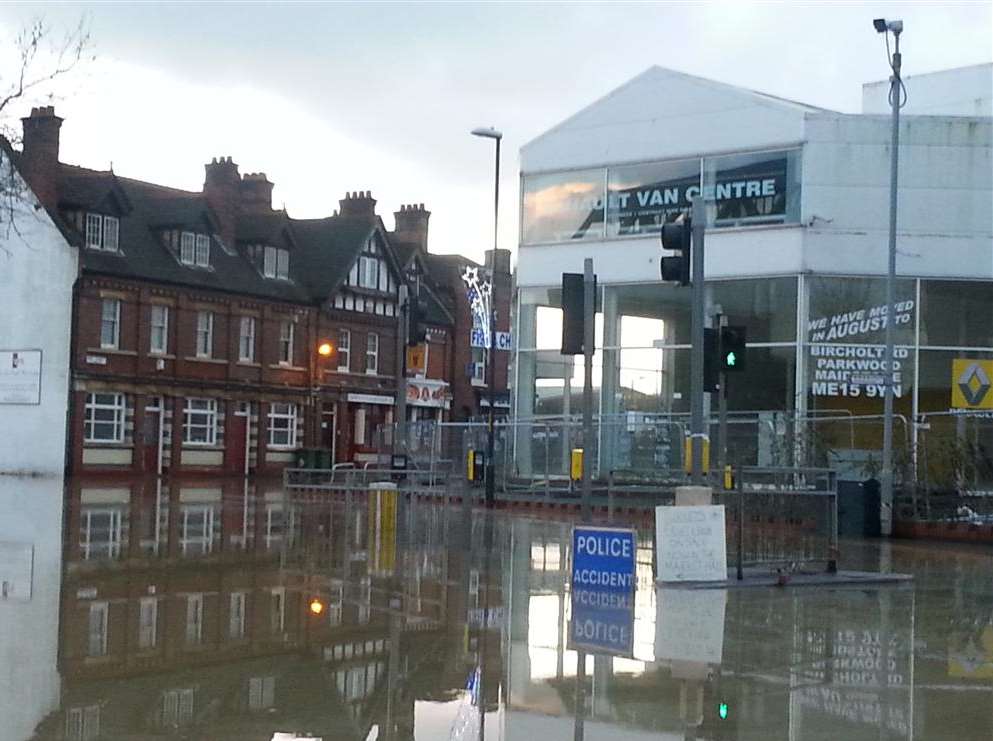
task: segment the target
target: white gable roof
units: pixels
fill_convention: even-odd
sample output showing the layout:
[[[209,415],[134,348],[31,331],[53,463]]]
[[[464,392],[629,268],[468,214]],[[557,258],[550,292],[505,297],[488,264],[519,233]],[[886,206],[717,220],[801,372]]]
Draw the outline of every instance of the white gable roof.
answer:
[[[521,172],[530,172],[697,155],[709,152],[758,148],[799,142],[802,138],[804,114],[821,109],[757,92],[659,67],[653,66],[525,145],[521,149]]]

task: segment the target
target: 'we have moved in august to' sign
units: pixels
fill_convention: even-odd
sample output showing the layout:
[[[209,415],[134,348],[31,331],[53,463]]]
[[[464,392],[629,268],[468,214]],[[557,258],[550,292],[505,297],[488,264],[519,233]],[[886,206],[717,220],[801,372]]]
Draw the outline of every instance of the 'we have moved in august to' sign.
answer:
[[[723,505],[708,506],[659,506],[656,512],[657,579],[662,582],[693,581],[724,581],[727,577],[726,536],[725,527],[725,509]]]

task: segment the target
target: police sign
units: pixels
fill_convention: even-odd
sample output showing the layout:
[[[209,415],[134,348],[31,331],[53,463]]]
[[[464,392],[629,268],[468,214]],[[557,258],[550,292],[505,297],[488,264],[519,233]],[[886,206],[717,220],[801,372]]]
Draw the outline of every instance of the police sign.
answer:
[[[576,526],[573,530],[572,569],[572,590],[633,590],[635,585],[635,564],[636,534],[634,530],[627,529],[585,526]]]

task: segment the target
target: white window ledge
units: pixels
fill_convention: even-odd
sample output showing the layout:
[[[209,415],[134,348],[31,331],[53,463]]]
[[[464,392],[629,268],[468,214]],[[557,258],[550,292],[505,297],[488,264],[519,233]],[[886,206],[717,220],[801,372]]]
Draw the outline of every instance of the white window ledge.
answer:
[[[98,348],[87,348],[86,353],[97,353],[109,355],[134,356],[138,355],[137,351],[106,347],[102,347]]]
[[[229,362],[225,359],[190,356],[186,356],[184,360],[192,362],[197,362],[211,364],[226,364]]]

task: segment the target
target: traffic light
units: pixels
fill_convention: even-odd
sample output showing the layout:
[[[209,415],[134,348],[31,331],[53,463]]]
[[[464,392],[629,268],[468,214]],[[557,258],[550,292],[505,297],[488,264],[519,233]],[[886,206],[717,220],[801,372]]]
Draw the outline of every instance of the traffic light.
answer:
[[[746,328],[742,326],[727,326],[721,328],[721,335],[720,344],[721,350],[720,367],[723,372],[740,372],[745,370],[746,360]]]
[[[408,324],[407,331],[407,345],[411,347],[415,347],[426,341],[426,328],[423,323],[424,319],[424,306],[417,297],[412,297],[408,303],[407,320]]]
[[[686,286],[691,284],[691,219],[687,217],[680,217],[676,222],[663,224],[660,236],[661,245],[663,249],[676,252],[674,256],[662,256],[660,262],[660,273],[663,281],[677,282],[681,285]]]
[[[579,273],[562,273],[562,334],[561,355],[578,355],[583,354],[584,330],[584,275]]]
[[[717,391],[719,387],[720,362],[718,341],[719,337],[717,330],[710,328],[704,328],[704,392],[711,392]]]

